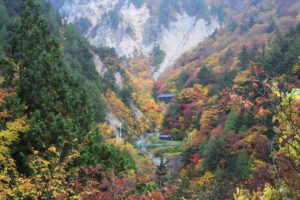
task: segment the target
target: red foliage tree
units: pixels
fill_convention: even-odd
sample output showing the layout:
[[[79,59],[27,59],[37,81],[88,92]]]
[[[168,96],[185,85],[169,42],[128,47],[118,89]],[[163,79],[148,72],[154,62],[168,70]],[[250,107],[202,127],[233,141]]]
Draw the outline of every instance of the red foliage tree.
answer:
[[[216,138],[220,137],[223,131],[223,125],[221,124],[220,123],[217,127],[212,130],[211,129],[211,134]]]
[[[197,164],[200,159],[199,154],[197,153],[193,154],[192,154],[189,159],[189,161],[193,163],[193,164]]]

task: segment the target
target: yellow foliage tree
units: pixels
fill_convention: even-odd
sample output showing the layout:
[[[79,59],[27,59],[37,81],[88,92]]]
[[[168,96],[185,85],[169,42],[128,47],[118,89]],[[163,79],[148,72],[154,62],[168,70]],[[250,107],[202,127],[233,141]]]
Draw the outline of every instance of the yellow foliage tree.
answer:
[[[249,69],[242,71],[238,73],[233,82],[233,89],[240,94],[245,94],[246,92],[246,91],[250,90],[251,86],[251,73]]]
[[[29,134],[29,127],[26,123],[26,118],[24,117],[13,120],[9,120],[10,116],[10,111],[5,110],[0,113],[0,119],[7,121],[4,129],[0,130],[0,199],[59,199],[59,195],[65,190],[63,188],[67,185],[67,181],[74,173],[69,166],[72,161],[80,155],[76,150],[71,150],[67,155],[63,155],[64,159],[62,159],[62,151],[58,152],[56,148],[52,146],[48,149],[47,158],[39,152],[32,149],[33,154],[29,155],[28,158],[29,171],[31,171],[30,176],[26,176],[18,172],[15,160],[11,156],[11,145],[19,140],[20,135],[25,134]],[[6,102],[5,99],[15,95],[15,93],[8,90],[0,90],[0,107]]]
[[[299,134],[300,126],[300,113],[299,109],[300,101],[300,89],[292,89],[291,93],[287,94],[286,98],[283,99],[279,109],[279,115],[273,118],[273,122],[274,121],[278,120],[279,124],[279,127],[273,127],[278,134],[277,135],[280,148],[279,152],[283,153],[290,158],[294,160],[295,167],[299,168],[300,164],[300,132]],[[300,179],[300,173],[299,176]]]
[[[106,123],[100,123],[102,124],[97,124],[96,126],[98,130],[99,133],[101,133],[104,140],[110,139],[115,137],[115,134],[113,129],[112,126],[111,126]]]
[[[214,177],[213,173],[212,173],[209,171],[207,171],[202,177],[198,178],[192,180],[191,187],[192,190],[196,191],[200,190],[204,187],[209,185],[213,179]]]
[[[29,134],[27,132],[29,128],[25,122],[25,118],[21,118],[7,124],[7,129],[0,132],[0,185],[0,199],[57,199],[63,192],[69,178],[75,174],[69,167],[69,164],[80,155],[77,151],[73,150],[68,153],[63,160],[61,159],[62,155],[58,152],[54,146],[53,146],[48,149],[48,153],[52,159],[49,160],[44,158],[38,151],[32,150],[33,154],[29,156],[29,165],[31,172],[32,170],[31,176],[27,177],[19,173],[16,169],[16,163],[10,155],[10,145],[18,140],[20,134]]]
[[[200,84],[195,84],[193,88],[198,92],[202,94],[200,95],[206,96],[207,96],[207,95],[209,91],[209,87],[205,86],[203,86]]]
[[[0,132],[0,139],[1,137],[0,144],[0,199],[7,199],[10,197],[12,197],[15,192],[16,188],[11,186],[15,185],[15,182],[22,183],[25,187],[28,183],[21,178],[16,169],[16,164],[12,157],[10,155],[10,145],[14,142],[16,142],[19,138],[19,134],[24,134],[28,131],[28,127],[25,123],[25,118],[21,118],[16,120],[12,122],[7,122],[6,125],[7,129]]]
[[[114,113],[117,117],[119,119],[127,123],[129,127],[128,127],[130,132],[135,133],[138,131],[133,129],[135,122],[134,124],[133,118],[134,120],[134,115],[131,111],[116,95],[112,90],[108,89],[107,90],[105,94],[105,98],[106,104],[108,109]]]
[[[197,96],[193,88],[186,88],[184,89],[180,92],[179,97],[180,102],[185,103],[190,103],[197,98]]]
[[[237,188],[235,193],[233,194],[234,198],[234,200],[276,200],[286,200],[291,199],[285,195],[287,190],[286,190],[285,186],[283,186],[279,189],[275,189],[274,187],[269,184],[266,184],[263,190],[264,191],[253,192],[253,194],[250,193],[249,190]]]

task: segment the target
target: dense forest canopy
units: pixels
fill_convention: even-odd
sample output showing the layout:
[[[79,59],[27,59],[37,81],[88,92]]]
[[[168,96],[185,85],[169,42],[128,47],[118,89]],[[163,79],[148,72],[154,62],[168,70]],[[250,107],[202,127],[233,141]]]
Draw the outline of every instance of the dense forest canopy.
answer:
[[[226,199],[245,200],[256,199],[277,200],[300,199],[300,106],[300,0],[279,1],[275,0],[227,0],[223,1],[207,0],[146,0],[125,1],[140,10],[144,6],[151,8],[152,20],[166,30],[175,22],[179,13],[211,23],[216,19],[221,25],[212,35],[184,54],[155,81],[150,67],[162,64],[168,53],[162,50],[161,44],[155,44],[148,57],[140,55],[135,58],[118,57],[114,48],[93,46],[84,36],[91,22],[83,17],[77,24],[70,24],[57,11],[66,1],[18,0],[0,0],[0,199],[162,199]],[[102,13],[104,18],[109,18],[110,26],[117,30],[122,20],[119,9],[125,3],[119,0],[112,11]],[[161,103],[158,94],[175,94],[169,104]],[[134,30],[128,25],[126,32],[134,36]],[[160,135],[176,141],[162,141]]]

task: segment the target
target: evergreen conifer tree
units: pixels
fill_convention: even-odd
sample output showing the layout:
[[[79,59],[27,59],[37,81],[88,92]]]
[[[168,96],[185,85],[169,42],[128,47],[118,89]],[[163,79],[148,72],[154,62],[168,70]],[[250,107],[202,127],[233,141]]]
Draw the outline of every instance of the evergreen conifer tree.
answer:
[[[247,152],[244,148],[238,156],[236,162],[236,175],[238,175],[242,180],[246,180],[250,174],[251,172],[250,167],[248,161],[249,163],[249,157]]]
[[[239,57],[240,65],[241,69],[247,69],[249,62],[249,54],[245,45],[243,45],[241,53],[240,52],[238,59]]]
[[[157,168],[156,173],[157,182],[159,186],[163,187],[167,179],[167,177],[166,177],[168,169],[167,162],[164,161],[163,156],[164,155],[160,155],[160,164]]]
[[[45,152],[50,146],[55,145],[63,153],[77,146],[84,136],[92,130],[93,114],[87,101],[85,93],[79,86],[67,70],[62,61],[62,54],[60,44],[56,38],[51,38],[46,19],[41,16],[38,3],[37,5],[34,0],[24,0],[21,5],[19,22],[15,23],[15,28],[9,44],[8,56],[15,64],[7,64],[7,71],[5,79],[11,81],[10,85],[15,86],[19,97],[25,106],[24,112],[27,117],[30,128],[29,134],[22,135],[19,142],[14,148],[14,155],[20,167],[20,170],[26,172],[26,159],[32,148],[41,152]]]
[[[198,73],[197,76],[199,80],[200,84],[205,85],[209,84],[210,80],[211,80],[212,72],[205,66],[203,66]]]
[[[223,133],[225,133],[225,134],[229,132],[230,131],[235,131],[237,127],[237,124],[239,117],[235,109],[234,108],[232,109],[231,110],[227,119],[225,123]]]
[[[135,168],[134,162],[127,151],[118,148],[113,145],[108,145],[103,142],[100,133],[95,131],[94,120],[94,116],[86,92],[81,86],[77,80],[75,80],[64,63],[61,45],[57,38],[52,38],[49,30],[47,21],[40,13],[39,5],[33,0],[23,0],[21,5],[19,19],[16,23],[13,32],[6,55],[6,59],[2,59],[0,63],[1,67],[1,75],[3,75],[5,82],[0,85],[4,87],[16,88],[17,98],[24,109],[22,114],[26,116],[29,129],[28,134],[22,134],[17,142],[12,145],[12,156],[16,161],[18,170],[22,173],[30,175],[32,170],[28,164],[28,158],[34,151],[38,151],[47,160],[51,160],[51,156],[48,152],[49,147],[54,147],[60,152],[59,159],[62,161],[68,153],[74,150],[80,153],[81,156],[73,162],[71,167],[86,165],[87,166],[101,164],[106,168],[114,168],[121,171]]]

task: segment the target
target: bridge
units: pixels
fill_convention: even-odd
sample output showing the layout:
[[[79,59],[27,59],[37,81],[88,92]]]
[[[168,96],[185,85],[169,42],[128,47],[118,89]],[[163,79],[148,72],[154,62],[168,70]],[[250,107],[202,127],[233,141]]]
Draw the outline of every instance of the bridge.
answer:
[[[158,98],[160,102],[164,102],[165,104],[169,104],[172,99],[178,95],[176,94],[162,94],[158,95]]]
[[[168,142],[157,143],[153,143],[147,144],[148,143],[137,142],[136,144],[138,148],[147,147],[153,147],[168,146],[180,146],[184,144],[186,144],[182,141],[170,141]]]

